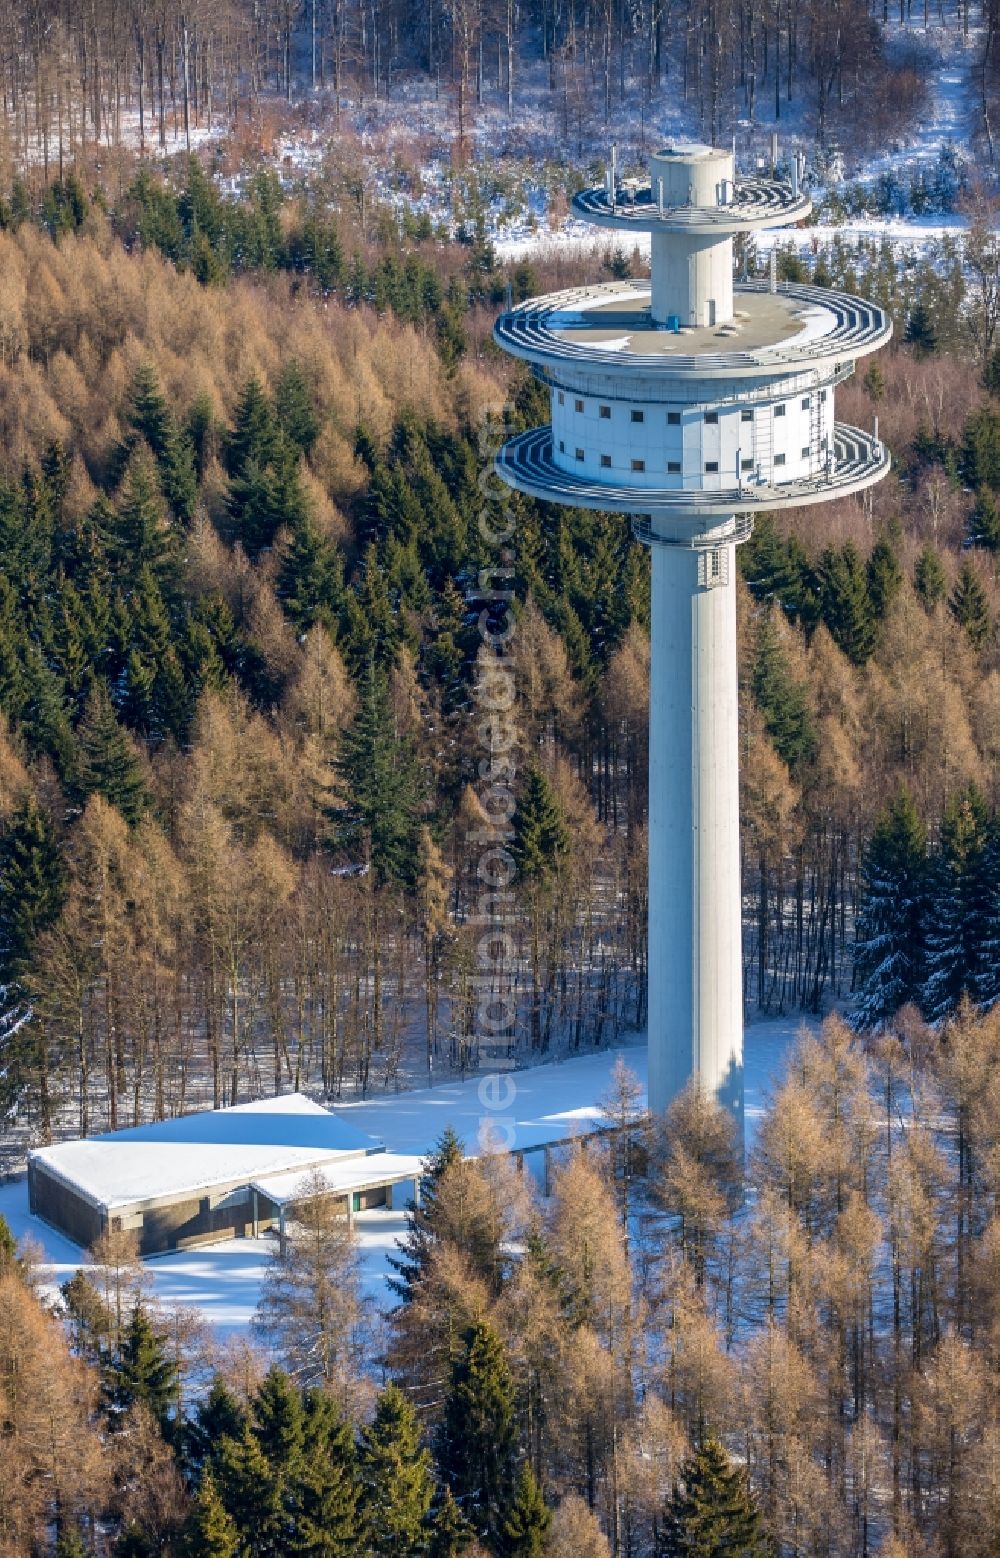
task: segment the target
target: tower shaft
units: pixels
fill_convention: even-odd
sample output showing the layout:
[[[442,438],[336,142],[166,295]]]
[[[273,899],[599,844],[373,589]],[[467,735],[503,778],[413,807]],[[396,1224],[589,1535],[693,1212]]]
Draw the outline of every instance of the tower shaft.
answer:
[[[732,1111],[742,1130],[742,1030],[743,1026],[738,768],[738,693],[735,590],[735,543],[728,539],[711,550],[652,541],[652,558],[648,869],[649,873],[649,1103],[655,1113],[662,1112],[693,1076]]]

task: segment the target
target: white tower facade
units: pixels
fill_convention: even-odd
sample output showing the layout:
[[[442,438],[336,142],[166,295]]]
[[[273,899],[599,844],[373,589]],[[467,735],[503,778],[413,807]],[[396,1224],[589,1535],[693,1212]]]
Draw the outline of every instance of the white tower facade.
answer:
[[[651,278],[603,284],[532,299],[499,317],[494,334],[502,348],[526,360],[551,392],[551,423],[509,440],[497,460],[498,473],[519,491],[560,504],[631,513],[635,536],[652,549],[649,799],[649,1102],[657,1114],[695,1077],[743,1122],[743,1003],[739,826],[735,547],[752,533],[753,513],[822,502],[869,486],[888,472],[889,458],[877,436],[834,421],[834,387],[854,370],[856,359],[886,344],[892,328],[882,309],[855,297],[805,285],[733,284],[733,235],[799,220],[811,206],[796,184],[735,178],[732,153],[709,147],[681,147],[655,153],[647,181],[618,185],[612,168],[604,187],[584,191],[573,200],[576,213],[604,227],[651,234]]]

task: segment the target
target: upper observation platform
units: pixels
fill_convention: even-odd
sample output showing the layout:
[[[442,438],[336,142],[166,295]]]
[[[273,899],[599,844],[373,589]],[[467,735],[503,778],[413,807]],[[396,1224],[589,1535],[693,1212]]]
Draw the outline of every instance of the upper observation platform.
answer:
[[[603,227],[660,234],[703,234],[719,237],[798,221],[809,215],[812,201],[797,188],[774,179],[735,178],[731,153],[704,146],[667,147],[651,158],[649,180],[617,179],[613,166],[605,185],[585,190],[575,196],[572,203],[575,215]]]
[[[646,380],[773,378],[846,363],[879,349],[891,338],[891,322],[882,308],[852,295],[804,285],[783,285],[771,293],[766,283],[748,283],[735,287],[733,312],[727,322],[666,328],[654,317],[651,281],[607,283],[564,291],[526,302],[500,316],[493,331],[500,346],[561,378],[573,371]]]

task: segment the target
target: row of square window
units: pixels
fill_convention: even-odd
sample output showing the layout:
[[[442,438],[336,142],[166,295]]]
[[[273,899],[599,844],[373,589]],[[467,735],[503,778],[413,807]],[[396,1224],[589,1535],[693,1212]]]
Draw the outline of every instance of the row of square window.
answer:
[[[743,455],[741,459],[741,469],[745,471],[754,469],[757,462],[753,456]],[[633,458],[631,462],[631,471],[636,472],[643,472],[647,469],[645,459]],[[680,474],[682,470],[681,461],[668,461],[666,467],[668,474]],[[705,461],[705,474],[719,473],[719,461]],[[786,454],[778,453],[773,456],[772,462],[774,466],[784,466],[786,462]],[[612,468],[612,457],[603,453],[600,457],[601,468]],[[575,459],[580,462],[585,459],[585,451],[580,448],[575,448]],[[811,453],[809,446],[804,446],[801,452],[802,459],[808,459]],[[559,447],[561,453],[566,453],[564,441],[560,440]]]
[[[681,413],[677,411],[667,411],[667,425],[681,425]],[[642,424],[645,420],[645,410],[633,408],[631,412],[631,422]],[[706,411],[703,415],[704,422],[708,424],[718,424],[720,414],[716,411]],[[745,423],[754,421],[754,409],[741,409],[741,421]],[[599,404],[599,416],[603,419],[611,419],[611,405]],[[776,404],[773,409],[774,416],[781,417],[786,414],[786,404]],[[577,398],[574,402],[574,410],[579,413],[585,412],[585,400]],[[811,396],[806,396],[801,399],[801,409],[808,410],[811,406]],[[565,402],[565,395],[561,390],[558,394],[558,403],[562,406]],[[820,403],[825,402],[827,393],[825,389],[819,392]]]

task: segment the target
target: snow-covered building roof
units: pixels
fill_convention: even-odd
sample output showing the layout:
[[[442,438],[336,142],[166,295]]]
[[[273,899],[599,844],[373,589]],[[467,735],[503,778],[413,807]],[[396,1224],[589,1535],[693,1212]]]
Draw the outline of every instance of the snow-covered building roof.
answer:
[[[182,1198],[293,1171],[301,1175],[310,1169],[381,1152],[381,1143],[353,1123],[296,1093],[228,1108],[168,1119],[87,1139],[68,1141],[31,1152],[31,1166],[48,1174],[102,1212]]]
[[[394,1153],[432,1153],[446,1126],[455,1130],[470,1155],[505,1149],[524,1153],[598,1131],[608,1125],[602,1102],[612,1089],[614,1067],[619,1055],[635,1076],[644,1099],[648,1061],[645,1043],[633,1042],[617,1051],[597,1051],[545,1065],[474,1076],[464,1080],[443,1080],[432,1087],[339,1104],[340,1114],[386,1142]]]
[[[425,1156],[381,1152],[363,1157],[327,1164],[305,1171],[298,1169],[250,1180],[250,1187],[277,1207],[288,1207],[303,1201],[314,1190],[314,1174],[320,1176],[330,1194],[339,1195],[418,1180],[423,1172]]]

